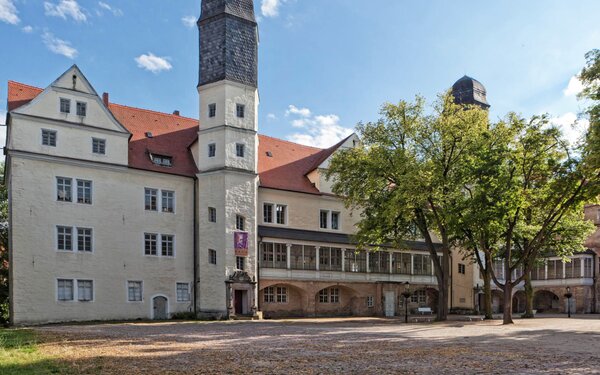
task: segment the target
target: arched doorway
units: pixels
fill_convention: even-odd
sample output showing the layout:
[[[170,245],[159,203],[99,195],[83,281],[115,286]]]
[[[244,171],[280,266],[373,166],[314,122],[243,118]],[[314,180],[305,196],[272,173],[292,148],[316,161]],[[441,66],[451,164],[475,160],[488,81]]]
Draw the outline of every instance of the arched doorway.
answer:
[[[164,296],[156,296],[152,298],[153,313],[152,318],[155,320],[164,320],[168,319],[168,299]]]
[[[534,296],[533,306],[537,311],[539,313],[551,312],[552,313],[558,313],[560,309],[560,301],[559,296],[550,291],[545,290],[541,290],[536,292]]]
[[[512,302],[513,312],[514,313],[525,313],[526,309],[526,305],[527,297],[525,292],[523,291],[518,291],[514,294]]]

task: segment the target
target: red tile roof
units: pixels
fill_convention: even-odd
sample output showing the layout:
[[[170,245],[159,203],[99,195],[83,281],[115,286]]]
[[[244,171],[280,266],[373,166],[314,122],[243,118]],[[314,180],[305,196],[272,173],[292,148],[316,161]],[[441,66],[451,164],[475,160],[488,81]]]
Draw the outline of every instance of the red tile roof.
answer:
[[[187,176],[192,177],[198,172],[189,147],[197,138],[198,120],[176,115],[163,113],[111,103],[109,103],[109,109],[120,123],[132,133],[129,143],[129,166],[133,168]],[[303,145],[259,134],[258,169],[261,187],[314,194],[321,194],[305,175],[315,169],[335,151],[345,140],[327,149],[322,149]],[[8,109],[11,111],[29,102],[44,90],[12,81],[8,82]],[[173,157],[173,166],[169,168],[158,166],[152,163],[149,153]],[[152,138],[146,137],[146,132],[152,132]]]

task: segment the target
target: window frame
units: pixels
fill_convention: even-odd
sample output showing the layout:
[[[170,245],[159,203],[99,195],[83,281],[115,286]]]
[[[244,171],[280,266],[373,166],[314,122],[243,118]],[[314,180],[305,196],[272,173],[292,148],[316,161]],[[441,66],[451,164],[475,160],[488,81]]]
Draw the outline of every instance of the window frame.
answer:
[[[55,130],[42,128],[41,131],[41,137],[42,135],[41,144],[42,146],[51,147],[57,147],[57,131]],[[48,143],[44,143],[45,141],[45,135],[46,135],[48,136],[47,141],[48,139]]]
[[[76,101],[76,115],[80,117],[85,117],[87,114],[87,103],[82,101]]]
[[[214,142],[212,142],[208,144],[208,158],[215,158],[216,156],[216,143]]]
[[[329,218],[330,228],[332,230],[341,230],[341,213],[338,211],[330,211],[330,220]],[[335,228],[334,225],[334,216],[336,217],[335,222]]]
[[[73,180],[72,178],[56,176],[56,195],[57,199],[55,199],[59,202],[67,202],[72,203],[73,201]],[[60,199],[60,195],[58,194],[62,191],[66,192],[65,193],[65,199]],[[67,184],[66,183],[68,180],[68,187],[69,187],[68,191],[65,188]],[[63,180],[62,184],[59,183],[59,180]],[[66,199],[66,195],[68,193],[68,198],[70,199]]]
[[[246,266],[247,260],[246,262],[246,257],[238,256],[236,256],[236,269],[241,271],[245,271],[246,270]],[[241,261],[242,268],[239,267],[240,263]]]
[[[331,211],[321,209],[320,211],[319,218],[319,228],[322,229],[329,229],[329,212]],[[325,221],[322,220],[325,219]]]
[[[209,247],[208,252],[208,260],[209,264],[213,265],[217,265],[217,251],[214,249],[210,249]]]
[[[374,297],[372,296],[367,296],[367,302],[366,300],[367,308],[373,308],[374,306]]]
[[[142,303],[144,302],[144,298],[143,294],[144,290],[144,284],[143,280],[126,280],[126,292],[127,302],[130,303]],[[139,284],[140,293],[139,291],[139,293],[140,299],[130,299],[130,291],[131,285],[129,285],[133,283]]]
[[[56,225],[56,251],[63,252],[75,252],[75,248],[73,240],[73,227],[71,226],[60,225]],[[67,240],[67,232],[61,234],[60,231],[62,229],[67,230],[67,229],[71,232],[68,234],[69,238],[70,248],[68,249],[66,248]],[[61,249],[60,243],[61,239],[61,236],[66,236],[63,240],[63,248]]]
[[[59,112],[63,114],[70,114],[71,112],[71,99],[60,97],[59,100]],[[65,105],[65,109],[63,112],[63,103]]]
[[[239,231],[245,232],[246,230],[246,218],[243,216],[239,214],[236,214],[236,216],[235,221],[236,219],[235,226],[236,230]]]
[[[145,232],[144,235],[144,244],[143,251],[145,256],[158,257],[159,255],[158,251],[159,245],[159,234],[155,233]],[[154,244],[154,248],[152,248],[152,244]]]
[[[239,118],[245,118],[245,105],[240,103],[236,103],[236,117]]]
[[[93,236],[94,231],[93,228],[89,227],[75,227],[77,245],[76,248],[77,248],[76,252],[79,253],[93,253],[94,251],[94,234]],[[90,246],[89,250],[87,250],[80,248],[80,235],[81,235],[80,231],[89,231],[89,246]],[[85,247],[85,237],[83,241]],[[87,234],[82,234],[84,235],[82,236],[87,236]],[[73,251],[75,252],[75,248]]]
[[[59,302],[75,302],[75,279],[69,278],[57,278],[56,281],[57,281],[56,286],[56,300]],[[61,286],[60,284],[62,280],[63,282],[67,281],[71,283],[71,292],[70,299],[61,298],[61,294],[60,292]],[[64,293],[63,291],[63,295],[64,297]]]
[[[288,288],[279,286],[275,288],[275,291],[276,303],[283,304],[287,304],[289,300],[288,293]]]
[[[175,250],[176,246],[176,242],[175,235],[173,234],[161,234],[160,237],[160,257],[169,258],[175,258],[176,254]],[[171,247],[170,250],[170,256],[169,253],[169,248],[166,248],[166,256],[165,253],[165,245],[168,245],[169,243]]]
[[[93,203],[93,181],[89,180],[81,179],[76,179],[77,191],[77,202],[75,203],[81,204],[92,205]],[[85,185],[81,187],[83,194],[83,201],[80,201],[80,183],[82,183]],[[89,190],[89,201],[86,201],[86,190]],[[84,186],[89,182],[89,187],[88,187]]]
[[[175,292],[176,298],[176,302],[179,303],[186,303],[191,302],[191,283],[187,282],[176,282]],[[180,299],[180,291],[179,286],[181,285],[185,285],[186,287],[186,298],[188,299]]]
[[[272,286],[268,286],[270,287],[266,287],[263,291],[263,302],[266,303],[275,303],[275,288]]]
[[[239,158],[245,158],[245,144],[241,143],[237,143],[235,144],[236,148],[236,156]]]
[[[95,298],[94,281],[95,280],[89,279],[78,279],[76,280],[77,292],[77,302],[86,302],[84,303],[94,302]],[[81,283],[84,282],[86,283],[89,282],[91,286],[90,295],[91,295],[90,299],[83,299],[81,298],[80,289],[80,283]]]
[[[216,103],[211,103],[209,104],[208,105],[208,118],[215,118],[216,116],[216,112],[217,108],[216,107]]]
[[[217,212],[215,207],[208,207],[208,221],[212,223],[217,223]]]
[[[145,211],[149,211],[158,212],[158,193],[159,189],[145,187],[144,190],[144,203]],[[150,198],[150,208],[148,208],[147,201],[146,201],[149,196]],[[154,198],[154,209],[152,209],[152,198]],[[151,194],[154,193],[154,195]]]
[[[175,213],[176,201],[176,196],[175,191],[169,190],[161,190],[161,212],[166,213]],[[170,201],[171,208],[168,204],[166,206],[165,203],[165,199],[167,203],[168,202]],[[171,197],[167,196],[171,193]],[[165,194],[168,195],[165,197]],[[164,209],[167,208],[167,210]]]
[[[100,138],[92,137],[92,153],[98,155],[106,155],[106,139]]]
[[[273,224],[274,220],[273,221],[275,209],[274,208],[275,204],[271,203],[268,203],[264,202],[263,205],[263,223],[266,223]],[[269,213],[270,217],[268,221],[267,218],[267,209],[268,207],[270,211]]]
[[[275,207],[275,223],[279,225],[287,225],[288,214],[287,211],[288,206],[283,204],[276,204]],[[280,208],[282,209],[280,212]],[[279,213],[282,212],[282,214]]]

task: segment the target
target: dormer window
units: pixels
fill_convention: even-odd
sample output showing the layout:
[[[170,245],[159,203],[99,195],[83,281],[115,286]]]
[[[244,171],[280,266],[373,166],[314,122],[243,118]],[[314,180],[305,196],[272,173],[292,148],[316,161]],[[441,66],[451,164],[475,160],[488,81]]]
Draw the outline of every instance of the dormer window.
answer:
[[[77,115],[82,117],[86,116],[87,110],[87,103],[78,101],[76,104],[76,109]]]
[[[241,104],[237,104],[236,107],[236,114],[238,118],[244,118],[245,116],[245,106]]]
[[[166,167],[172,167],[172,157],[168,156],[152,154],[151,157],[152,162],[156,165]]]
[[[63,113],[68,114],[70,113],[70,109],[71,103],[70,99],[60,98],[60,112]]]

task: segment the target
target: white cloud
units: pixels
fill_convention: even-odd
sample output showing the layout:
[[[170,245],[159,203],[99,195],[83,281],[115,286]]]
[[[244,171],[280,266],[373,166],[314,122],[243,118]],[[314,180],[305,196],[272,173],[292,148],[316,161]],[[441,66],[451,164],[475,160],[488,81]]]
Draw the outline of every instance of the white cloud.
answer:
[[[189,28],[192,28],[197,25],[196,24],[197,20],[196,17],[192,16],[183,16],[181,20],[184,25]]]
[[[324,115],[318,115],[312,116],[312,112],[306,108],[300,108],[290,105],[285,115],[293,115],[301,118],[296,118],[291,121],[291,125],[296,128],[304,131],[291,134],[286,138],[290,141],[310,146],[322,148],[330,147],[349,135],[354,131],[352,129],[344,127],[340,124],[340,117],[334,114]]]
[[[0,0],[0,20],[6,23],[16,25],[21,21],[18,16],[18,12],[12,0]]]
[[[108,4],[104,2],[101,1],[97,3],[102,8],[110,12],[115,16],[123,16],[123,13],[121,9],[115,8]]]
[[[563,92],[565,96],[574,96],[580,93],[583,89],[583,85],[582,83],[577,76],[573,76],[570,80],[567,87]]]
[[[278,119],[276,115],[272,113],[270,113],[267,115],[267,119],[270,120],[276,120]]]
[[[24,27],[21,30],[25,33],[32,33],[34,30],[32,26],[28,25]]]
[[[171,58],[167,57],[159,57],[151,53],[143,54],[135,58],[135,60],[140,68],[142,68],[156,74],[162,71],[167,71],[172,69],[172,66],[168,60]]]
[[[83,10],[79,5],[76,0],[60,0],[59,4],[55,4],[50,2],[44,2],[45,13],[46,15],[60,17],[66,20],[68,16],[72,18],[77,22],[84,22],[87,20],[87,16],[84,14]]]
[[[286,116],[293,115],[297,115],[303,117],[310,117],[312,113],[311,112],[308,108],[299,108],[293,105],[289,105],[288,109],[286,112]]]
[[[550,123],[560,128],[565,138],[569,141],[571,145],[574,145],[580,141],[587,130],[589,126],[589,120],[585,119],[580,119],[575,113],[571,112],[567,112],[561,116],[550,119]]]
[[[279,14],[279,10],[280,6],[287,0],[262,0],[261,7],[261,12],[264,17],[277,17]]]
[[[43,41],[47,48],[54,53],[62,55],[71,59],[75,58],[79,52],[74,48],[72,47],[70,42],[57,38],[51,33],[46,31],[42,36]]]

